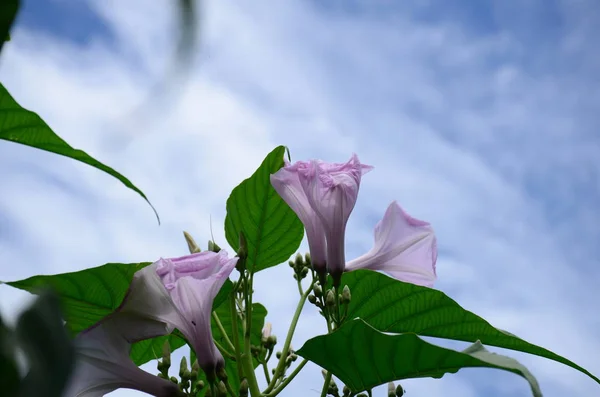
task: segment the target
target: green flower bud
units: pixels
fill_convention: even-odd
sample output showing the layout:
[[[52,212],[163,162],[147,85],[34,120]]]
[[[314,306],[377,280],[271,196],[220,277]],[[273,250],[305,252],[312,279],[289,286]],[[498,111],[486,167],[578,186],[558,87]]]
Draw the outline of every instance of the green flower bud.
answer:
[[[197,360],[195,360],[192,366],[191,373],[191,378],[192,380],[196,380],[198,376],[199,372],[199,365]]]
[[[282,353],[283,352],[280,351],[276,352],[276,358],[279,359],[281,358],[282,354]]]
[[[306,268],[302,268],[302,269],[300,273],[301,277],[304,278],[306,277],[308,273],[308,269]]]
[[[343,390],[343,396],[346,397],[350,395],[351,393],[350,387],[349,389],[348,386],[344,385]]]
[[[403,396],[405,392],[401,385],[399,384],[396,389],[396,397],[401,397]]]
[[[248,397],[249,393],[249,386],[248,382],[246,378],[244,378],[240,384],[239,395],[239,397]]]
[[[214,241],[210,240],[209,239],[208,246],[208,250],[213,252],[217,253],[222,250],[221,249]]]
[[[240,230],[239,237],[239,247],[237,253],[237,255],[241,258],[247,258],[248,252],[247,246],[247,242],[244,233]]]
[[[163,379],[167,380],[169,379],[168,375],[166,375],[161,372],[162,373],[157,374],[158,377]]]
[[[188,370],[187,361],[186,357],[184,355],[181,360],[180,365],[179,375],[183,380],[184,373]]]
[[[393,382],[389,382],[388,385],[388,397],[396,397],[395,388],[396,390],[396,388]]]
[[[168,339],[163,345],[162,352],[162,356],[163,360],[168,359],[169,364],[170,366],[170,360],[171,350],[170,345]]]
[[[177,378],[173,376],[170,377],[171,382],[175,383],[173,384],[178,384],[179,382]]]
[[[228,376],[224,367],[222,366],[216,370],[219,379],[223,381],[227,381],[228,377]]]
[[[310,294],[308,297],[308,301],[312,304],[314,304],[318,301],[317,300],[315,296],[315,295]]]
[[[295,259],[295,267],[298,269],[300,269],[304,267],[304,263],[302,255],[299,253],[297,253]]]
[[[291,268],[294,268],[295,266],[295,262],[290,260],[288,263]]]
[[[204,382],[205,381],[200,380],[196,383],[196,387],[198,391],[199,390],[203,389],[205,385]]]
[[[188,232],[184,231],[183,233],[189,249],[190,254],[202,252],[201,251],[201,250],[193,238]]]
[[[313,287],[313,292],[316,297],[321,297],[323,293],[323,292],[322,288],[320,284],[316,283]]]
[[[311,267],[311,257],[309,253],[306,253],[305,256],[305,266],[307,267]]]
[[[348,285],[345,285],[343,289],[342,294],[341,301],[346,304],[350,302],[351,300],[351,294]]]
[[[325,302],[327,306],[331,307],[335,306],[335,296],[333,291],[328,289],[326,297],[326,302]]]
[[[217,396],[220,397],[227,397],[227,389],[224,383],[222,381],[217,384]]]
[[[270,350],[271,349],[277,344],[277,339],[276,335],[272,335],[267,338],[267,346]]]

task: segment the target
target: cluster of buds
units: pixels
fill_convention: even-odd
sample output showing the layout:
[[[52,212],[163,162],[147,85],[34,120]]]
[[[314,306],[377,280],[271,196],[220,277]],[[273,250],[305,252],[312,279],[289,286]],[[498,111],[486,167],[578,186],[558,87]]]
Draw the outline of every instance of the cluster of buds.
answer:
[[[181,359],[179,374],[180,379],[178,379],[174,376],[169,377],[169,370],[171,366],[171,349],[168,341],[163,345],[162,360],[158,360],[157,368],[159,372],[158,377],[169,380],[178,386],[182,396],[190,395],[194,396],[198,394],[201,390],[205,388],[205,383],[199,379],[199,372],[200,368],[196,359],[190,370],[188,367],[187,360],[185,356]]]
[[[277,337],[271,334],[272,330],[272,323],[267,322],[261,333],[261,342],[260,346],[252,345],[251,350],[252,355],[261,361],[262,354],[266,351],[267,353],[266,357],[265,362],[268,361],[272,354],[274,348],[277,343]]]
[[[287,356],[285,360],[285,364],[282,377],[285,376],[286,371],[287,371],[293,362],[295,362],[298,358],[298,356],[293,349],[291,345],[290,346],[288,350]],[[277,359],[281,359],[282,353],[283,352],[279,351],[275,354]],[[275,369],[273,369],[271,373],[275,374]]]
[[[335,397],[340,397],[339,390],[339,389],[333,378],[331,378],[327,389],[327,394],[332,396]],[[322,372],[323,377],[326,381],[327,377],[327,371],[323,369]],[[344,387],[344,391],[348,388]]]
[[[341,293],[339,293],[336,301],[336,289],[333,288],[323,291],[321,284],[319,282],[315,282],[313,289],[313,294],[308,295],[308,301],[316,306],[320,309],[321,314],[332,319],[334,321],[339,324],[344,320],[347,313],[348,305],[351,300],[351,295],[349,287],[346,284],[343,288]]]
[[[289,265],[294,271],[294,280],[300,281],[306,277],[311,269],[311,259],[308,253],[303,257],[299,252],[293,260],[289,261]]]

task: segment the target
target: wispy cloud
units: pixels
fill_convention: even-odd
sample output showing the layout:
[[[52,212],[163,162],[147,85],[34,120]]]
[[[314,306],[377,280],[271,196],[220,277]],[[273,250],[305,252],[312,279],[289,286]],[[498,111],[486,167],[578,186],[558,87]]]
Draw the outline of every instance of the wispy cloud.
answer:
[[[377,168],[365,177],[349,229],[348,257],[355,257],[371,246],[372,228],[390,201],[397,198],[412,215],[432,222],[439,236],[439,288],[494,324],[566,356],[599,374],[600,366],[589,353],[600,349],[596,309],[599,253],[600,141],[595,130],[599,120],[595,71],[600,62],[590,40],[599,29],[600,14],[594,2],[493,2],[483,7],[455,0],[441,9],[431,1],[409,6],[386,2],[280,2],[208,2],[203,12],[203,41],[196,68],[178,102],[153,108],[151,115],[131,116],[169,64],[172,20],[166,2],[154,3],[112,1],[87,3],[114,38],[106,40],[101,31],[84,44],[70,35],[45,35],[31,29],[26,18],[3,55],[2,81],[23,105],[39,112],[61,136],[126,174],[147,193],[161,214],[163,226],[157,227],[149,209],[134,195],[106,176],[67,160],[6,143],[0,145],[0,227],[1,279],[17,279],[35,274],[71,271],[112,261],[133,262],[183,254],[186,247],[180,231],[188,230],[201,242],[210,238],[210,218],[217,241],[223,242],[224,201],[233,187],[252,172],[273,145],[290,145],[294,159],[318,157],[342,162],[352,151]],[[410,395],[528,396],[527,385],[512,375],[483,370],[466,370],[439,380],[404,381]],[[574,370],[537,358],[510,352],[528,365],[538,377],[546,396],[588,396],[597,394],[597,385]],[[267,305],[274,330],[281,336],[290,320],[295,299],[290,268],[282,266],[259,277],[258,299]],[[318,368],[310,365],[287,395],[317,395],[321,380]],[[0,286],[0,307],[12,315],[25,303],[27,295]],[[298,347],[321,325],[319,317],[309,306],[293,344]]]

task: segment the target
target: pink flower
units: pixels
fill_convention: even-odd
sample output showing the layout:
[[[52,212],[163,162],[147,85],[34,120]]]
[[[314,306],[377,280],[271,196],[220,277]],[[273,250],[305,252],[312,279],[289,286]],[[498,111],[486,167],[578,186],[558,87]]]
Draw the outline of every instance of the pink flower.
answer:
[[[346,271],[361,269],[381,270],[402,281],[424,286],[432,287],[436,277],[437,244],[434,232],[429,223],[412,218],[394,201],[389,205],[383,218],[375,227],[375,242],[373,248],[366,254],[347,263]]]
[[[234,268],[238,258],[228,258],[226,251],[222,250],[218,253],[207,251],[173,259],[162,259],[139,271],[135,274],[125,301],[118,313],[152,319],[165,323],[171,332],[174,327],[181,331],[196,353],[199,364],[209,378],[213,377],[217,369],[224,365],[224,359],[214,343],[210,325],[213,301],[222,286]]]
[[[171,382],[160,378],[144,371],[136,366],[129,357],[130,350],[132,341],[126,339],[133,336],[135,330],[143,331],[137,337],[143,339],[144,332],[149,330],[153,333],[164,334],[168,333],[165,325],[148,319],[134,318],[119,314],[115,314],[96,326],[79,334],[74,341],[76,348],[76,365],[75,370],[69,382],[65,396],[70,397],[97,397],[102,396],[120,388],[127,388],[141,391],[157,397],[175,397],[180,395],[177,386]]]
[[[362,175],[373,167],[361,164],[355,153],[347,163],[326,163],[322,161],[298,162],[292,165],[287,165],[276,173],[271,176],[271,182],[275,189],[286,202],[296,213],[303,223],[305,227],[311,255],[311,259],[316,270],[322,273],[325,267],[337,283],[344,270],[345,258],[345,230],[348,219],[355,205]]]

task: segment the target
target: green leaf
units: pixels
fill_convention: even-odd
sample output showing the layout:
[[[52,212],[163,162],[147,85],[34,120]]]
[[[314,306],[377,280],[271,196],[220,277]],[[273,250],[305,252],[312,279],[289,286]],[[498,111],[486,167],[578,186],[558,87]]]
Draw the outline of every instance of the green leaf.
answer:
[[[102,171],[116,178],[120,181],[127,187],[140,195],[151,206],[160,224],[160,220],[156,211],[143,192],[134,185],[125,177],[113,169],[96,160],[83,151],[74,148],[57,135],[51,129],[37,114],[25,109],[19,105],[2,84],[0,84],[0,139],[17,143],[65,156],[89,165]]]
[[[133,344],[130,354],[131,359],[139,366],[147,362],[161,357],[163,346],[165,341],[168,340],[171,347],[171,351],[173,352],[177,349],[186,345],[186,341],[181,337],[179,333],[173,333],[173,334],[140,341]],[[228,305],[226,301],[233,288],[232,283],[228,278],[219,292],[213,302],[213,309],[217,308],[224,303]]]
[[[172,352],[186,345],[186,341],[174,333],[170,335],[162,336],[137,342],[133,344],[130,354],[130,357],[136,365],[140,366],[152,360],[161,358],[163,345],[168,340]]]
[[[29,366],[29,371],[21,383],[19,396],[60,397],[63,393],[75,364],[75,350],[64,327],[58,298],[52,291],[44,290],[29,309],[22,313],[17,323],[16,332],[20,347],[23,351]]]
[[[485,344],[533,354],[559,362],[578,370],[600,383],[600,379],[573,362],[542,347],[532,344],[510,333],[495,328],[482,318],[464,309],[460,305],[440,291],[399,281],[380,273],[369,270],[359,270],[343,274],[342,283],[348,285],[352,294],[352,299],[348,309],[348,318],[360,318],[380,331],[395,333],[414,333],[419,335],[471,342],[480,341]]]
[[[4,42],[9,41],[10,39],[10,29],[13,24],[20,6],[20,0],[3,0],[0,6],[0,51],[2,50]]]
[[[75,334],[90,327],[119,307],[128,289],[135,272],[150,264],[150,262],[129,264],[111,263],[75,272],[52,275],[39,275],[23,280],[6,283],[7,285],[33,293],[38,293],[41,288],[49,286],[61,297],[62,308],[69,330]]]
[[[355,392],[360,392],[391,381],[424,377],[440,378],[447,373],[455,373],[462,368],[471,367],[481,367],[494,368],[509,371],[524,377],[529,383],[534,397],[541,397],[542,393],[534,376],[522,365],[514,359],[489,352],[478,342],[464,351],[459,352],[434,345],[424,341],[414,334],[388,335],[373,328],[360,319],[355,319],[345,324],[338,330],[331,334],[319,336],[309,340],[297,353],[331,372]]]
[[[270,153],[252,176],[244,181],[233,190],[226,203],[227,214],[225,221],[225,234],[228,242],[234,250],[238,251],[240,231],[244,233],[248,247],[247,267],[252,271],[256,272],[281,263],[287,260],[298,248],[303,238],[304,232],[302,223],[293,211],[276,192],[270,183],[270,175],[278,171],[284,164],[285,146],[279,146]]]
[[[8,396],[14,396],[18,390],[20,379],[15,360],[15,337],[13,331],[7,328],[0,317],[0,389]]]

